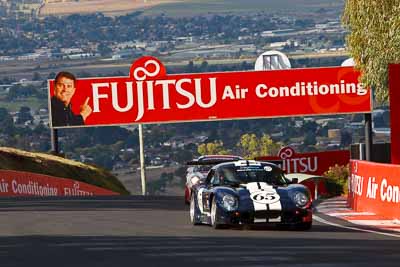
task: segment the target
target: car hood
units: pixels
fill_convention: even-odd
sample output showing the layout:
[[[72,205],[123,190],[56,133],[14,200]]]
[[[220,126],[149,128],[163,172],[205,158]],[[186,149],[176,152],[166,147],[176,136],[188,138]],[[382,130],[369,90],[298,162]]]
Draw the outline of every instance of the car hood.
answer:
[[[308,190],[305,186],[298,184],[292,184],[285,186],[273,186],[269,184],[261,182],[253,182],[255,183],[240,184],[238,187],[220,186],[214,189],[217,191],[215,192],[228,193],[235,195],[241,199],[249,199],[252,193],[258,191],[269,191],[275,193],[279,195],[281,199],[290,199],[290,194],[296,191],[301,191],[305,192]]]

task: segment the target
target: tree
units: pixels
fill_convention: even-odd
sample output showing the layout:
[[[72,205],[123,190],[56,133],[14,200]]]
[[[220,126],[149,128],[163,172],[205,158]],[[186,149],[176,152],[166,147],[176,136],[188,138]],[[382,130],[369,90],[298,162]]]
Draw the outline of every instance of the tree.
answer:
[[[340,142],[342,147],[346,148],[350,145],[352,144],[352,135],[351,131],[346,129],[347,130],[343,130],[340,132],[341,136]]]
[[[41,80],[41,76],[39,72],[34,72],[32,80],[35,81],[40,81]]]
[[[170,154],[172,160],[176,161],[177,162],[185,164],[187,160],[193,158],[193,154],[190,150],[184,149],[179,149]]]
[[[323,174],[323,176],[328,178],[326,181],[326,186],[329,193],[327,193],[334,196],[339,195],[340,195],[344,193],[348,194],[348,186],[349,168],[349,164],[348,163],[346,166],[342,165],[338,166],[337,164],[328,168],[330,169]]]
[[[228,152],[223,146],[223,142],[221,141],[215,141],[212,143],[208,143],[202,144],[198,146],[198,153],[201,155],[221,155],[228,154]]]
[[[47,79],[55,79],[56,73],[54,72],[50,72],[48,76],[47,75]]]
[[[16,123],[18,124],[22,124],[28,121],[32,121],[33,119],[30,108],[26,106],[22,106],[19,111],[17,115],[17,118]]]
[[[166,188],[172,181],[174,177],[173,174],[174,173],[167,173],[163,172],[160,177],[159,179],[148,182],[147,189],[148,187],[148,193],[151,195],[159,195],[166,192]]]
[[[269,135],[265,134],[264,133],[260,139],[260,148],[261,148],[260,152],[260,156],[273,155],[277,155],[282,147],[283,146],[282,143],[278,142],[279,143],[274,142]]]
[[[304,146],[312,146],[316,144],[316,142],[317,142],[315,133],[310,132],[306,132],[305,136],[304,137]]]
[[[270,155],[276,155],[281,147],[282,143],[276,143],[271,139],[269,135],[263,134],[261,138],[259,138],[254,134],[245,134],[242,135],[238,144],[237,145],[239,148],[243,157],[250,159],[254,159],[256,157]]]
[[[207,72],[208,70],[209,65],[207,61],[202,61],[201,65],[200,66],[200,71],[203,72]]]
[[[315,134],[318,128],[318,124],[313,120],[314,121],[306,121],[303,125],[302,130],[305,132],[310,132]]]
[[[347,45],[351,55],[356,63],[356,67],[362,71],[361,81],[365,85],[373,88],[378,102],[386,102],[388,99],[388,63],[395,63],[400,61],[400,2],[397,0],[379,0],[375,1],[365,0],[347,0],[344,11],[343,18],[343,23],[351,32],[347,37]]]
[[[246,134],[242,135],[238,144],[237,145],[241,151],[241,153],[245,158],[252,159],[257,156],[259,155],[258,148],[258,139],[256,135],[254,134]]]
[[[192,60],[190,60],[186,68],[188,73],[193,73],[195,72],[195,68],[194,63]]]
[[[12,117],[5,108],[0,108],[0,133],[11,135],[12,135],[15,133],[15,129],[14,122]]]
[[[24,86],[17,84],[18,85],[13,85],[13,86],[9,88],[9,91],[7,95],[7,100],[13,100],[19,98],[32,96],[36,94],[37,93],[36,89],[30,86]]]
[[[98,50],[101,55],[102,56],[106,56],[112,53],[112,49],[109,47],[104,43],[100,43],[97,49],[98,49]]]

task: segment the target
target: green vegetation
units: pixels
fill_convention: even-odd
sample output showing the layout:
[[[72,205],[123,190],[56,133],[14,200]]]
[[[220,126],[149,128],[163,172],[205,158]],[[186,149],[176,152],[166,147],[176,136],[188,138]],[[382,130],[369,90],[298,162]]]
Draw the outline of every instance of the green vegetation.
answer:
[[[253,159],[260,156],[271,155],[276,155],[281,147],[282,147],[282,143],[277,143],[272,140],[268,134],[264,134],[259,138],[254,134],[245,134],[241,136],[240,140],[237,144],[237,146],[241,152],[240,155],[244,155],[242,156],[249,159]]]
[[[147,190],[150,195],[158,195],[164,193],[165,193],[166,187],[173,181],[174,177],[173,173],[167,173],[163,172],[158,180],[154,180],[147,183]]]
[[[32,111],[33,110],[38,110],[42,108],[47,108],[48,106],[47,101],[33,97],[28,97],[30,98],[23,98],[16,100],[11,101],[1,100],[0,98],[0,108],[4,108],[8,110],[10,112],[15,112],[19,111],[22,107],[30,107]]]
[[[349,193],[348,192],[348,186],[349,168],[349,164],[345,165],[347,166],[340,165],[336,165],[329,168],[329,170],[324,173],[324,176],[328,178],[326,182],[327,189],[331,196],[336,196]]]
[[[200,155],[225,155],[229,153],[223,146],[223,142],[221,141],[215,141],[211,143],[207,143],[201,144],[199,145],[197,150]]]
[[[117,178],[104,169],[88,165],[56,156],[42,153],[32,153],[12,148],[0,147],[0,169],[23,171],[48,175],[58,177],[71,179],[83,182],[107,189],[120,193],[125,195],[129,193],[122,184],[118,180]]]
[[[237,154],[249,159],[253,159],[260,156],[271,155],[276,155],[280,149],[283,145],[282,143],[273,141],[270,136],[264,133],[259,139],[256,134],[252,133],[246,133],[242,135],[236,145],[236,148],[230,149],[225,148],[223,142],[219,140],[213,142],[201,144],[198,146],[197,150],[200,155],[208,155],[212,154],[216,155]]]
[[[276,13],[283,12],[288,13],[292,12],[308,14],[321,12],[323,13],[333,9],[339,10],[343,5],[343,1],[319,0],[296,1],[286,0],[238,0],[234,1],[222,0],[186,0],[188,1],[173,3],[163,4],[144,10],[143,15],[150,15],[165,14],[168,16],[180,17],[201,15],[213,13],[243,13],[259,13],[261,10],[269,13]]]
[[[365,85],[370,86],[374,89],[378,102],[386,102],[388,99],[388,63],[398,63],[400,59],[400,1],[396,0],[380,0],[376,1],[364,0],[347,0],[343,18],[343,22],[351,32],[347,38],[347,43],[350,53],[354,59],[357,67],[363,72],[362,81]]]

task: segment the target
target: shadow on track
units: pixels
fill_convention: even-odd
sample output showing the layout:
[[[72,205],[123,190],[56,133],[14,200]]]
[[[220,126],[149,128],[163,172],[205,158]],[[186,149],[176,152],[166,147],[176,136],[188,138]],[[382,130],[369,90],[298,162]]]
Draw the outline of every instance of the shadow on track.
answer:
[[[96,236],[85,237],[28,236],[24,237],[2,237],[0,243],[1,248],[0,255],[1,266],[94,266],[98,267],[105,266],[220,266],[316,266],[324,267],[329,266],[397,266],[400,261],[400,256],[398,248],[399,242],[392,240],[346,240],[336,239],[323,242],[319,239],[264,238],[214,237],[159,237],[155,236],[131,237]]]
[[[105,209],[148,209],[171,210],[188,210],[188,206],[184,204],[184,197],[176,196],[105,196],[101,197],[32,197],[0,198],[0,210],[15,211],[35,211],[33,210],[47,211],[74,210],[79,211]]]

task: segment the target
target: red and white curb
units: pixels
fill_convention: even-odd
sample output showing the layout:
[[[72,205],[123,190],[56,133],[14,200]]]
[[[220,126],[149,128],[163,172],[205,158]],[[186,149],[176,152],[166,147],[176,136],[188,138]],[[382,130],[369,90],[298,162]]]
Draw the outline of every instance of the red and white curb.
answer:
[[[385,218],[372,212],[358,212],[353,210],[348,206],[346,198],[341,197],[334,198],[325,200],[316,207],[317,211],[326,215],[339,218],[347,221],[353,224],[358,225],[373,227],[378,229],[391,231],[400,232],[400,220],[396,220]]]

